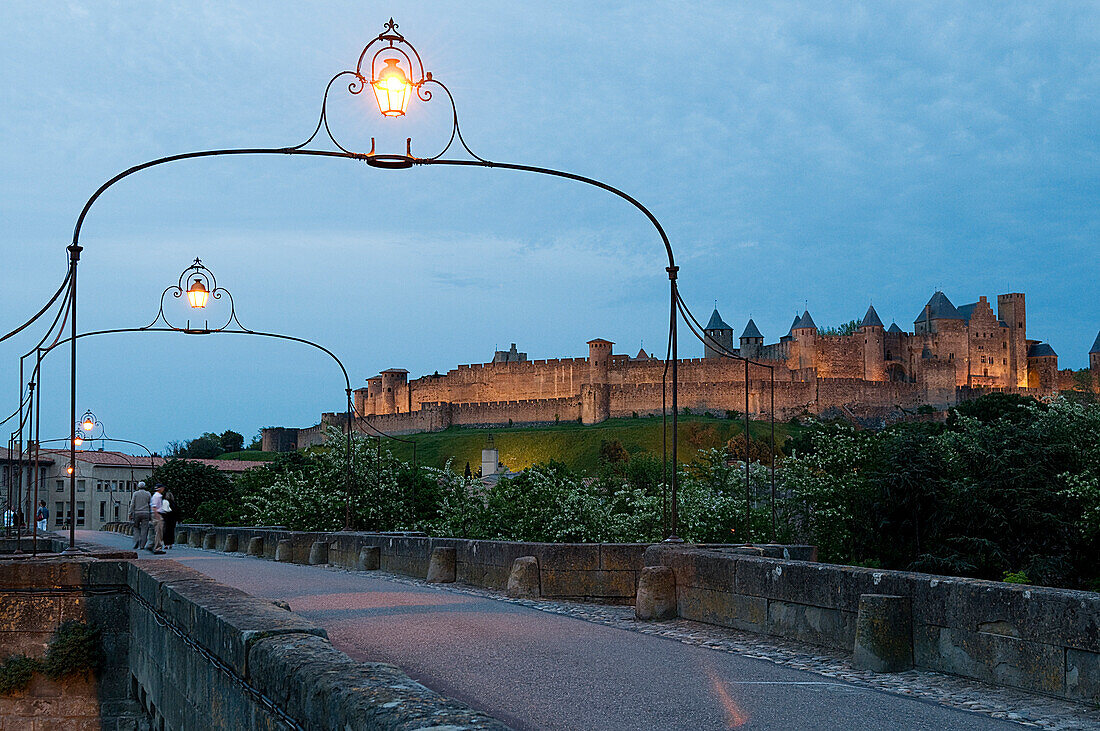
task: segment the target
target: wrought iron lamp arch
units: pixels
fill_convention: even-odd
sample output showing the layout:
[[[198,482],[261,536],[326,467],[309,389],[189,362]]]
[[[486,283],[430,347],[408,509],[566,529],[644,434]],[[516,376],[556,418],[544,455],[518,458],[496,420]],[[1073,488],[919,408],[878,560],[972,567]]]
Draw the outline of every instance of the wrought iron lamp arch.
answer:
[[[474,153],[464,139],[460,128],[455,100],[449,89],[426,70],[418,52],[397,30],[397,24],[390,20],[382,32],[364,47],[355,70],[340,71],[326,85],[317,125],[312,133],[302,144],[286,147],[231,148],[188,152],[161,157],[129,167],[101,184],[86,201],[76,220],[72,242],[67,248],[69,256],[69,270],[59,290],[43,308],[24,324],[1,337],[1,341],[13,336],[41,317],[64,294],[69,314],[66,321],[71,335],[63,341],[70,345],[70,387],[71,417],[75,422],[76,382],[76,344],[79,339],[76,314],[78,264],[83,248],[80,244],[81,231],[90,209],[105,192],[117,183],[140,171],[172,162],[216,156],[274,154],[287,154],[350,159],[363,162],[378,168],[403,169],[418,165],[476,166],[542,174],[576,181],[605,190],[628,202],[644,215],[656,231],[664,247],[668,261],[666,269],[670,282],[670,358],[666,360],[666,368],[671,367],[672,377],[671,421],[672,425],[671,456],[673,465],[677,464],[677,340],[676,336],[677,308],[677,266],[668,236],[655,215],[637,199],[614,186],[584,175],[544,167],[491,161]],[[433,100],[433,89],[428,85],[436,85],[446,93],[451,105],[452,121],[450,136],[440,151],[426,158],[412,155],[411,138],[407,140],[405,154],[376,153],[373,143],[370,152],[357,152],[336,140],[328,122],[327,107],[330,93],[337,82],[349,76],[348,93],[361,94],[376,78],[374,59],[384,59],[386,55],[373,54],[370,78],[364,73],[367,53],[376,43],[380,51],[399,48],[409,61],[406,81],[415,88],[417,99],[426,102]],[[673,516],[672,533],[676,531],[677,474],[673,468],[671,478]],[[448,159],[443,157],[454,145],[456,139],[471,159]],[[321,138],[322,131],[336,149],[316,149],[309,146]],[[223,330],[211,329],[207,332],[233,332],[228,322]],[[70,493],[75,492],[75,481],[70,479]]]

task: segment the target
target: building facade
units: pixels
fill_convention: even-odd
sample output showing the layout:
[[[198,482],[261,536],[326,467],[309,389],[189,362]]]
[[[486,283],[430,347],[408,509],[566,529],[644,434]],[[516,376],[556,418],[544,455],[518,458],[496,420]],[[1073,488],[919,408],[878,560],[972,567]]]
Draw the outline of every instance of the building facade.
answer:
[[[43,449],[39,458],[41,480],[38,486],[38,499],[45,501],[50,513],[48,530],[57,530],[68,527],[70,520],[75,520],[76,528],[98,530],[107,522],[129,520],[129,502],[138,482],[148,480],[154,468],[166,463],[163,457],[136,456],[114,451],[94,450],[78,451],[75,466],[76,492],[75,506],[71,500],[68,471],[69,453],[64,450]],[[36,514],[35,501],[34,466],[26,451],[20,461],[18,455],[5,452],[0,454],[0,474],[4,476],[0,500],[7,504],[10,485],[13,505],[18,505],[29,522]],[[250,468],[267,464],[259,461],[200,459],[189,459],[232,474],[238,474]],[[20,463],[22,463],[22,477],[20,481]]]
[[[1004,391],[1048,398],[1072,380],[1072,372],[1058,370],[1058,357],[1049,344],[1027,337],[1025,294],[999,294],[995,306],[984,297],[956,308],[944,293],[937,290],[917,315],[909,331],[894,322],[887,328],[872,305],[851,334],[821,333],[808,310],[795,318],[788,332],[770,345],[751,318],[738,337],[715,308],[707,324],[704,357],[679,361],[679,405],[696,413],[746,410],[760,419],[771,411],[774,373],[774,412],[778,419],[837,410],[857,418],[880,418],[922,407],[942,409],[985,392]],[[389,369],[367,380],[367,387],[354,391],[358,430],[371,433],[365,422],[394,434],[441,430],[453,425],[488,426],[578,421],[589,425],[611,418],[660,413],[668,391],[664,363],[643,353],[635,357],[613,353],[613,342],[597,339],[588,342],[589,357],[531,360],[515,351],[498,351],[490,363],[468,365],[411,380],[405,369]],[[263,450],[282,451],[321,442],[327,424],[343,425],[344,414],[323,414],[320,425],[303,429],[275,428],[263,430]],[[1100,335],[1089,358],[1095,382],[1100,383]],[[752,359],[746,383],[745,364],[729,355]]]

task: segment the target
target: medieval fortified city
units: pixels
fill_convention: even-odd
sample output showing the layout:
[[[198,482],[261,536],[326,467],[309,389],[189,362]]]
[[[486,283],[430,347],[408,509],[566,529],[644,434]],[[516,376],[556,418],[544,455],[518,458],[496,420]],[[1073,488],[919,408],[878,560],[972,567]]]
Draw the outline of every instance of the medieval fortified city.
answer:
[[[999,294],[995,311],[986,297],[956,308],[943,292],[934,292],[907,332],[893,322],[886,328],[872,304],[850,334],[821,334],[809,311],[795,317],[788,332],[770,345],[750,317],[739,337],[715,307],[705,327],[704,357],[679,362],[679,404],[694,411],[720,413],[744,409],[746,384],[743,363],[723,356],[726,351],[751,360],[748,393],[749,414],[766,419],[772,403],[772,374],[767,365],[775,370],[775,417],[780,420],[839,411],[856,419],[888,420],[927,406],[942,412],[962,400],[994,392],[1021,394],[1041,399],[1075,387],[1075,370],[1058,370],[1058,355],[1048,343],[1027,337],[1024,293]],[[355,390],[354,414],[389,433],[398,434],[443,430],[456,425],[483,427],[573,421],[594,425],[611,418],[658,414],[662,412],[664,361],[641,350],[634,356],[613,354],[610,340],[589,340],[589,357],[531,360],[515,348],[496,352],[490,363],[459,366],[443,375],[437,373],[408,381],[407,370],[393,367],[367,379],[368,387]],[[323,443],[326,425],[340,425],[346,415],[326,412],[320,425],[304,429],[273,427],[263,429],[263,450],[284,451]],[[1089,351],[1089,371],[1100,385],[1100,331]]]
[[[478,0],[415,3],[8,0],[0,4],[0,100],[0,427],[0,731],[1100,731],[1100,4],[1043,0],[972,3],[800,0],[693,3]]]

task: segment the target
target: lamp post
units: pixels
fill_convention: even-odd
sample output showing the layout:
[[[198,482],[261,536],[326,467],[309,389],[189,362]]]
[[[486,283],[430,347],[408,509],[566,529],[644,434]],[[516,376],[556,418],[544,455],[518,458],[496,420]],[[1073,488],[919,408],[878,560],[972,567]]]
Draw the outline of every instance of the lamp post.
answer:
[[[342,361],[329,349],[305,338],[277,333],[254,330],[244,327],[238,318],[232,294],[218,284],[212,271],[198,258],[180,274],[176,283],[165,288],[161,294],[158,312],[151,322],[142,327],[116,328],[86,332],[57,340],[47,347],[37,347],[34,352],[37,358],[34,373],[38,378],[43,359],[55,348],[68,344],[72,347],[79,339],[110,334],[156,332],[171,332],[189,335],[233,334],[264,337],[305,344],[327,354],[339,367],[345,383],[346,413],[344,429],[346,433],[345,504],[345,529],[351,528],[351,460],[353,404],[349,375]],[[76,423],[72,438],[68,438],[70,455],[69,466],[76,465],[76,448],[85,441],[102,439],[131,443],[149,449],[140,443],[106,437],[100,424],[94,413],[87,411]],[[190,310],[206,309],[209,304],[224,299],[229,306],[224,321],[218,319],[213,326],[207,316],[199,325],[188,318],[180,325],[177,315],[169,314],[164,305],[173,300],[184,300]],[[70,471],[70,501],[75,510],[76,480],[75,471]],[[75,528],[71,523],[69,546],[65,552],[75,552]],[[41,392],[39,387],[34,403],[37,412]],[[71,413],[76,414],[75,403],[70,403]],[[97,426],[101,429],[98,437],[94,432]]]
[[[604,190],[629,203],[644,215],[657,232],[666,254],[670,293],[669,353],[666,357],[666,371],[670,366],[672,375],[671,504],[671,539],[675,539],[678,524],[677,429],[678,421],[677,266],[668,236],[654,214],[639,201],[622,190],[599,180],[575,173],[538,166],[491,161],[474,153],[461,135],[455,101],[448,88],[425,69],[419,53],[397,30],[398,26],[391,18],[382,31],[363,48],[355,68],[339,72],[330,79],[324,91],[319,119],[313,133],[301,144],[283,147],[236,148],[205,150],[171,155],[143,162],[122,171],[102,184],[85,203],[76,221],[71,245],[67,247],[69,266],[65,280],[47,304],[26,322],[0,338],[0,343],[23,330],[46,313],[56,301],[68,300],[58,315],[64,312],[70,335],[64,341],[70,345],[70,422],[76,422],[77,373],[77,274],[81,252],[80,235],[85,220],[94,203],[117,182],[146,169],[179,161],[230,155],[303,155],[365,162],[374,168],[399,169],[429,165],[472,166],[526,172],[572,180]],[[382,117],[393,119],[404,117],[414,96],[421,102],[431,102],[434,91],[441,90],[450,102],[452,125],[449,139],[436,154],[427,156],[413,156],[411,138],[407,138],[405,153],[376,152],[373,137],[370,151],[364,153],[350,149],[339,142],[332,133],[327,118],[327,100],[337,81],[347,81],[346,90],[352,94],[361,94],[369,85]],[[469,157],[465,159],[444,158],[456,141]],[[321,130],[336,149],[315,149],[308,146],[320,139]],[[186,289],[189,295],[203,296],[192,281]],[[70,481],[70,493],[75,495],[75,476]],[[75,460],[75,445],[70,445],[70,457]],[[217,295],[203,284],[210,298]],[[350,433],[350,385],[348,391]]]

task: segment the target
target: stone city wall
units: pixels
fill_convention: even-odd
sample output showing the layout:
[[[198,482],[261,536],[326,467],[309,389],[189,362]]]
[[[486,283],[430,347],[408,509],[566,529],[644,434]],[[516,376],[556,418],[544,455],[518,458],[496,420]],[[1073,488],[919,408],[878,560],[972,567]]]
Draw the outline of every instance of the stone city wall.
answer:
[[[687,619],[852,651],[861,594],[904,596],[911,602],[912,619],[912,652],[917,667],[1100,705],[1100,594],[898,571],[885,571],[829,564],[739,556],[718,550],[678,549],[655,544],[646,550],[645,565],[670,567],[674,572],[677,614]]]

